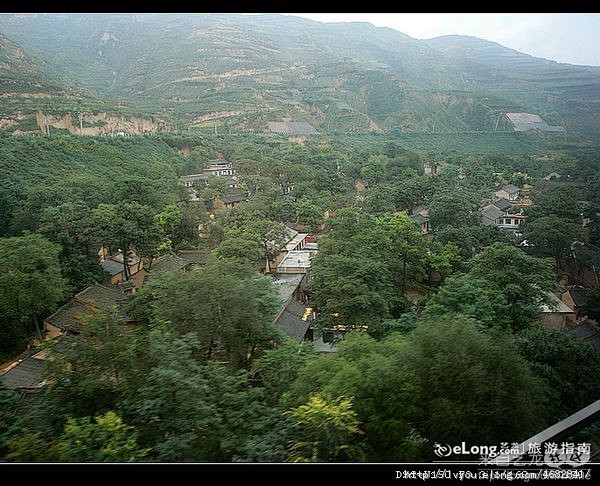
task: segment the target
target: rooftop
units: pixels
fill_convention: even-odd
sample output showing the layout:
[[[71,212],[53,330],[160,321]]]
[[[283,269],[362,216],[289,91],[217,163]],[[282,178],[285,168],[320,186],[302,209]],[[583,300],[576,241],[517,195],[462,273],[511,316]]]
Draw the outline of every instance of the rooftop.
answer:
[[[52,315],[45,319],[46,322],[64,331],[77,332],[81,329],[81,317],[87,312],[101,311],[108,312],[112,311],[115,306],[118,310],[120,305],[127,302],[127,297],[119,291],[99,284],[96,284],[77,294],[68,302],[60,308]],[[125,313],[120,312],[120,316],[124,321],[128,321]]]
[[[499,198],[492,203],[492,205],[503,211],[505,211],[513,205],[514,204],[510,201],[504,198]]]
[[[503,186],[502,189],[500,189],[508,193],[509,194],[515,194],[519,192],[520,190],[519,188],[511,184],[510,184]]]
[[[238,191],[232,191],[227,194],[223,196],[220,198],[223,202],[224,203],[230,203],[246,201],[248,200],[248,196],[244,194],[242,194]]]
[[[99,284],[94,284],[75,295],[75,299],[81,302],[92,306],[100,310],[109,311],[116,305],[122,303],[127,302],[127,297],[118,290]]]
[[[428,216],[424,216],[420,214],[414,214],[409,217],[411,220],[416,222],[420,224],[430,221]]]
[[[85,313],[91,311],[85,304],[75,299],[73,299],[60,308],[52,315],[45,319],[46,322],[64,331],[79,332],[81,328],[81,318]]]
[[[104,261],[100,262],[102,267],[104,271],[112,276],[116,275],[123,271],[123,253],[117,253]],[[135,256],[129,256],[128,263],[129,267],[139,262],[139,258]]]
[[[209,255],[206,251],[200,250],[180,250],[177,256],[185,261],[189,264],[203,264],[207,262]]]
[[[43,372],[45,365],[45,360],[35,358],[30,356],[24,359],[19,363],[0,376],[0,382],[5,386],[12,389],[31,388],[37,388],[43,385]]]
[[[286,306],[276,320],[275,323],[279,329],[281,329],[286,336],[300,343],[304,340],[304,337],[310,325],[310,321],[302,319],[306,311],[306,307],[294,299],[292,299]]]
[[[578,307],[584,304],[589,291],[583,287],[568,287],[567,291],[568,290],[575,305]]]
[[[569,329],[566,332],[578,338],[590,342],[595,348],[600,350],[600,330],[595,326],[587,319],[576,326]]]
[[[294,248],[304,240],[308,234],[304,233],[297,233],[293,238],[289,240],[285,246],[285,250],[289,251],[294,250]]]
[[[275,133],[295,134],[312,135],[318,133],[316,129],[307,122],[305,122],[279,121],[281,122],[268,122],[268,131]]]
[[[541,307],[541,313],[574,313],[574,311],[551,292],[546,292],[546,295],[550,297],[555,305],[556,303],[556,309],[551,309],[548,305],[544,304]]]
[[[114,276],[118,274],[123,271],[123,264],[110,259],[107,260],[103,261],[102,260],[101,265],[104,271],[112,276]]]
[[[151,267],[150,272],[154,274],[158,274],[177,270],[181,269],[188,265],[188,261],[184,259],[174,255],[168,255],[155,262]]]
[[[300,284],[305,275],[301,274],[287,274],[285,275],[278,275],[278,277],[273,280],[273,282],[277,289],[282,303],[286,303]]]
[[[180,181],[185,183],[186,182],[193,182],[197,180],[208,180],[208,176],[204,174],[192,174],[190,175],[180,176]]]
[[[286,268],[297,268],[306,269],[310,267],[310,260],[314,251],[304,250],[293,250],[288,252],[277,268],[279,272],[279,269],[285,271]]]
[[[488,205],[480,211],[483,217],[488,219],[492,221],[492,222],[503,215],[504,215],[504,211],[501,210],[494,205]]]

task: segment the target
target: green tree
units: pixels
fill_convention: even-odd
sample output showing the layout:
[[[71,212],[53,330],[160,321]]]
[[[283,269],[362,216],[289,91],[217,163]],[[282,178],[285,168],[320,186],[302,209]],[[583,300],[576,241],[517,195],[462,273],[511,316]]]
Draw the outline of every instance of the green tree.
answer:
[[[400,213],[393,216],[381,218],[378,220],[381,225],[386,231],[390,240],[390,250],[391,270],[394,276],[395,286],[403,297],[408,289],[407,284],[413,284],[424,280],[428,256],[427,249],[427,243],[418,226],[413,223],[406,214]]]
[[[522,231],[523,235],[531,247],[531,250],[535,255],[544,257],[549,256],[554,258],[557,273],[560,270],[560,264],[562,259],[569,254],[573,242],[582,240],[582,229],[580,225],[567,219],[555,216],[544,216],[531,221],[527,221],[523,224]]]
[[[93,283],[104,281],[104,276],[97,254],[93,249],[92,240],[93,229],[91,225],[91,212],[88,206],[83,203],[74,203],[68,202],[59,206],[46,208],[40,215],[40,221],[39,232],[51,241],[60,245],[61,249],[59,256],[62,273],[73,291],[78,291]]]
[[[323,210],[310,199],[306,196],[302,196],[298,202],[296,208],[296,218],[298,223],[306,225],[310,227],[311,232],[316,232],[319,226],[323,221],[324,217]]]
[[[259,235],[234,228],[225,232],[223,240],[219,244],[214,251],[215,255],[220,259],[234,259],[257,267],[264,258],[264,247]]]
[[[145,317],[155,321],[169,321],[172,328],[181,336],[192,332],[197,336],[203,351],[197,358],[201,361],[218,358],[227,360],[232,367],[248,366],[260,348],[278,339],[278,332],[272,323],[279,304],[276,292],[270,278],[257,274],[255,270],[236,261],[223,260],[214,262],[199,269],[182,273],[172,272],[152,280],[137,293],[130,307],[133,316]]]
[[[243,455],[247,449],[246,442],[256,438],[272,420],[272,412],[262,403],[262,389],[251,386],[246,372],[231,372],[221,364],[212,362],[202,366],[194,359],[202,349],[194,333],[179,337],[162,326],[158,326],[149,333],[144,352],[146,365],[143,382],[123,404],[129,422],[135,425],[140,432],[140,443],[153,448],[153,458],[160,461],[231,461],[236,454]]]
[[[573,190],[568,188],[551,188],[543,190],[535,195],[534,204],[528,208],[526,212],[528,221],[533,221],[544,217],[553,216],[573,221],[580,221],[581,208],[579,206],[577,197],[574,197]]]
[[[292,437],[290,441],[289,462],[326,462],[330,461],[341,462],[349,460],[357,460],[361,458],[361,451],[357,446],[352,444],[356,436],[362,433],[359,427],[359,422],[356,414],[352,409],[351,399],[341,397],[334,401],[330,401],[318,395],[311,395],[307,403],[286,412],[292,421]]]
[[[434,232],[447,226],[471,226],[479,223],[477,209],[478,198],[476,194],[462,189],[455,189],[447,192],[436,192],[431,199],[428,206],[430,222]]]
[[[531,365],[534,372],[545,384],[547,388],[545,408],[550,412],[552,422],[561,420],[590,404],[600,396],[600,354],[591,344],[562,331],[551,330],[541,325],[530,328],[516,336],[516,343],[521,354]]]
[[[361,176],[371,184],[376,184],[382,182],[385,178],[389,161],[388,157],[384,155],[372,155],[368,160],[361,168]]]
[[[0,457],[4,456],[7,450],[7,442],[14,428],[18,423],[18,417],[15,415],[19,405],[19,396],[16,391],[6,388],[0,382]]]
[[[0,321],[0,351],[11,353],[17,351],[21,345],[35,329],[41,338],[40,318],[55,310],[57,305],[65,294],[66,283],[61,274],[58,256],[61,248],[39,235],[29,235],[25,236],[0,239]]]
[[[377,342],[362,331],[351,332],[339,345],[337,353],[318,357],[307,362],[290,391],[284,398],[288,409],[307,404],[311,394],[323,397],[352,397],[352,406],[364,432],[363,439],[360,443],[367,461],[409,461],[418,459],[420,453],[411,438],[413,425],[419,416],[421,392],[413,376],[409,373],[408,362],[404,359],[406,342],[395,335]]]
[[[506,329],[510,324],[508,317],[509,307],[503,295],[494,288],[485,280],[462,274],[452,276],[445,280],[438,292],[428,301],[425,307],[425,315],[441,319],[446,314],[458,314],[475,320],[486,328],[497,327]]]
[[[134,248],[140,256],[152,257],[156,255],[157,249],[162,240],[162,234],[155,218],[155,212],[151,207],[141,205],[136,202],[121,202],[115,205],[111,204],[101,204],[96,208],[92,210],[92,218],[97,237],[106,245],[121,250],[124,255],[129,255],[130,248]],[[129,279],[127,258],[123,258],[124,276]]]
[[[481,279],[488,283],[488,287],[504,297],[504,301],[508,304],[507,316],[513,329],[517,330],[527,326],[539,315],[541,304],[552,302],[547,293],[554,289],[554,280],[550,262],[546,260],[533,257],[514,247],[500,243],[495,243],[477,255],[467,262],[469,276]]]
[[[269,405],[276,405],[284,394],[291,388],[304,364],[314,356],[314,348],[310,342],[300,345],[291,339],[287,339],[275,348],[265,350],[263,354],[253,363],[253,370],[265,391],[265,399]]]
[[[544,427],[545,419],[542,385],[532,372],[527,362],[520,357],[516,347],[509,337],[503,334],[491,335],[478,332],[474,322],[461,318],[438,318],[421,323],[409,337],[404,357],[420,386],[421,392],[419,399],[422,415],[415,425],[421,436],[426,437],[430,444],[437,442],[453,444],[459,442],[494,444],[506,441],[521,441]]]
[[[62,413],[74,417],[92,416],[115,409],[116,405],[128,389],[136,387],[131,383],[137,379],[135,371],[136,349],[136,337],[139,331],[128,329],[124,324],[116,308],[114,314],[101,313],[84,315],[82,328],[79,334],[65,336],[59,341],[52,342],[50,348],[51,357],[46,372],[50,383],[47,403],[55,403]]]
[[[583,303],[580,308],[581,312],[586,315],[590,318],[600,322],[600,289],[596,288],[597,289],[588,289],[585,299]]]
[[[52,446],[51,455],[55,455],[59,461],[70,462],[133,462],[143,460],[147,454],[149,450],[141,449],[137,443],[137,433],[129,426],[123,423],[122,419],[112,410],[102,415],[95,416],[93,422],[89,416],[78,419],[69,418],[64,428],[64,432]]]

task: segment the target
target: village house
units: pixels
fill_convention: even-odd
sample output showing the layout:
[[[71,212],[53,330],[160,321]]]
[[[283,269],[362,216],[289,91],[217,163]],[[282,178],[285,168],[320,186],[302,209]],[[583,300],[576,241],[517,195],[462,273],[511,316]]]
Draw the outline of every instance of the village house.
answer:
[[[504,186],[499,190],[495,192],[496,198],[504,198],[510,201],[514,201],[519,198],[520,190],[519,188],[511,184],[509,184]]]
[[[439,173],[441,169],[445,164],[445,161],[438,161],[433,163],[427,162],[424,165],[424,173],[427,175],[435,175]]]
[[[204,264],[207,262],[209,254],[207,252],[199,250],[182,250],[176,255],[166,255],[161,257],[154,262],[151,267],[147,269],[147,273],[143,283],[146,283],[156,276],[175,271],[184,271],[191,270],[194,266]]]
[[[209,160],[209,165],[203,169],[203,174],[209,177],[220,176],[232,176],[236,174],[231,163],[223,159]]]
[[[117,311],[117,314],[124,323],[131,322],[124,311],[124,307],[128,300],[128,296],[116,288],[98,284],[94,284],[77,294],[68,302],[60,308],[53,314],[44,320],[44,329],[48,338],[55,338],[65,333],[79,333],[82,325],[81,317],[88,313],[94,314],[98,312],[108,312]]]
[[[541,322],[551,329],[562,330],[572,327],[577,321],[576,312],[551,292],[546,292],[547,296],[551,298],[552,304],[551,306],[544,304],[541,307]]]
[[[223,159],[217,159],[213,160],[210,160],[208,166],[206,166],[201,174],[195,174],[185,175],[180,177],[180,183],[190,190],[190,197],[193,202],[199,200],[197,193],[193,188],[203,184],[208,185],[208,180],[213,177],[226,177],[228,187],[232,189],[237,188],[237,179],[236,172],[231,163]]]
[[[247,194],[242,194],[238,189],[232,189],[226,194],[222,196],[217,197],[212,201],[213,209],[217,213],[225,211],[226,209],[230,209],[240,204],[240,203],[247,202],[249,198]]]
[[[560,299],[571,308],[575,311],[578,319],[582,319],[587,317],[581,309],[585,303],[589,290],[583,287],[579,286],[568,286],[560,295]]]
[[[336,348],[333,344],[334,332],[326,331],[321,336],[314,325],[316,315],[312,308],[308,306],[308,296],[306,292],[307,274],[288,274],[277,276],[274,280],[282,305],[275,318],[274,323],[286,337],[300,344],[304,342],[312,342],[314,349],[317,353],[335,352]]]
[[[17,391],[23,396],[39,391],[46,383],[43,378],[43,374],[46,363],[45,352],[34,348],[26,352],[20,357],[14,360],[0,369],[0,383],[5,387]]]
[[[266,273],[270,273],[274,267],[277,270],[279,266],[289,253],[291,251],[315,250],[319,248],[313,235],[309,235],[308,233],[300,233],[294,229],[286,225],[285,227],[284,234],[285,239],[282,246],[280,248],[278,255],[274,258],[272,262],[266,262],[263,271]],[[280,246],[274,241],[268,241],[267,246],[272,250],[277,250]]]
[[[121,252],[107,257],[106,247],[102,247],[98,254],[100,258],[100,263],[105,273],[109,284],[114,285],[131,280],[134,284],[135,289],[140,289],[144,274],[136,275],[140,272],[143,272],[143,262],[134,252],[130,252],[130,254],[127,265],[127,270],[125,270],[123,262],[123,253]]]
[[[202,174],[192,174],[190,175],[180,176],[180,181],[185,187],[190,188],[198,181],[207,182],[208,180],[208,175]]]
[[[302,274],[292,274],[290,275],[279,275],[272,280],[278,292],[282,305],[274,320],[275,325],[281,330],[284,335],[298,343],[302,343],[307,337],[308,330],[314,318],[314,313],[306,306],[307,296],[305,288],[306,282],[306,275]]]
[[[429,218],[429,214],[428,209],[423,206],[418,206],[413,208],[409,217],[412,221],[418,224],[420,228],[422,234],[427,234],[431,233],[431,228]]]
[[[493,201],[492,203],[485,206],[479,211],[481,216],[481,224],[485,226],[495,225],[499,227],[511,230],[517,230],[525,218],[523,211],[511,201],[503,197],[501,197]]]

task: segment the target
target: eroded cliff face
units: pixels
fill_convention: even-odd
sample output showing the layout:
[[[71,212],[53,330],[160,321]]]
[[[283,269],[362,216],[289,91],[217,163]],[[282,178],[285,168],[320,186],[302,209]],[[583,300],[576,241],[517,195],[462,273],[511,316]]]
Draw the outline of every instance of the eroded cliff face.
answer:
[[[41,133],[45,133],[47,125],[58,129],[66,129],[72,134],[87,135],[92,136],[118,134],[135,135],[158,132],[167,130],[166,124],[161,120],[154,118],[149,118],[121,115],[113,113],[87,113],[82,115],[80,124],[79,114],[68,113],[62,114],[51,114],[38,111],[36,114],[36,123]]]

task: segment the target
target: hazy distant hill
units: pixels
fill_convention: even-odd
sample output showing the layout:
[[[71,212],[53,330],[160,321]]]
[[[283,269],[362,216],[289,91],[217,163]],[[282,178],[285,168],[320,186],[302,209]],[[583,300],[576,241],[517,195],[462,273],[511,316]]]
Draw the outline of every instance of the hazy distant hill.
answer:
[[[597,69],[549,63],[479,39],[454,36],[420,41],[393,30],[364,23],[325,24],[288,16],[189,15],[0,15],[0,30],[21,43],[25,48],[99,96],[108,100],[127,99],[146,113],[155,113],[172,123],[199,126],[227,125],[243,129],[264,130],[269,122],[286,117],[310,123],[321,131],[456,131],[508,129],[509,124],[500,113],[526,111],[538,114],[549,122],[587,133],[600,133],[598,101],[600,97],[600,77]]]

